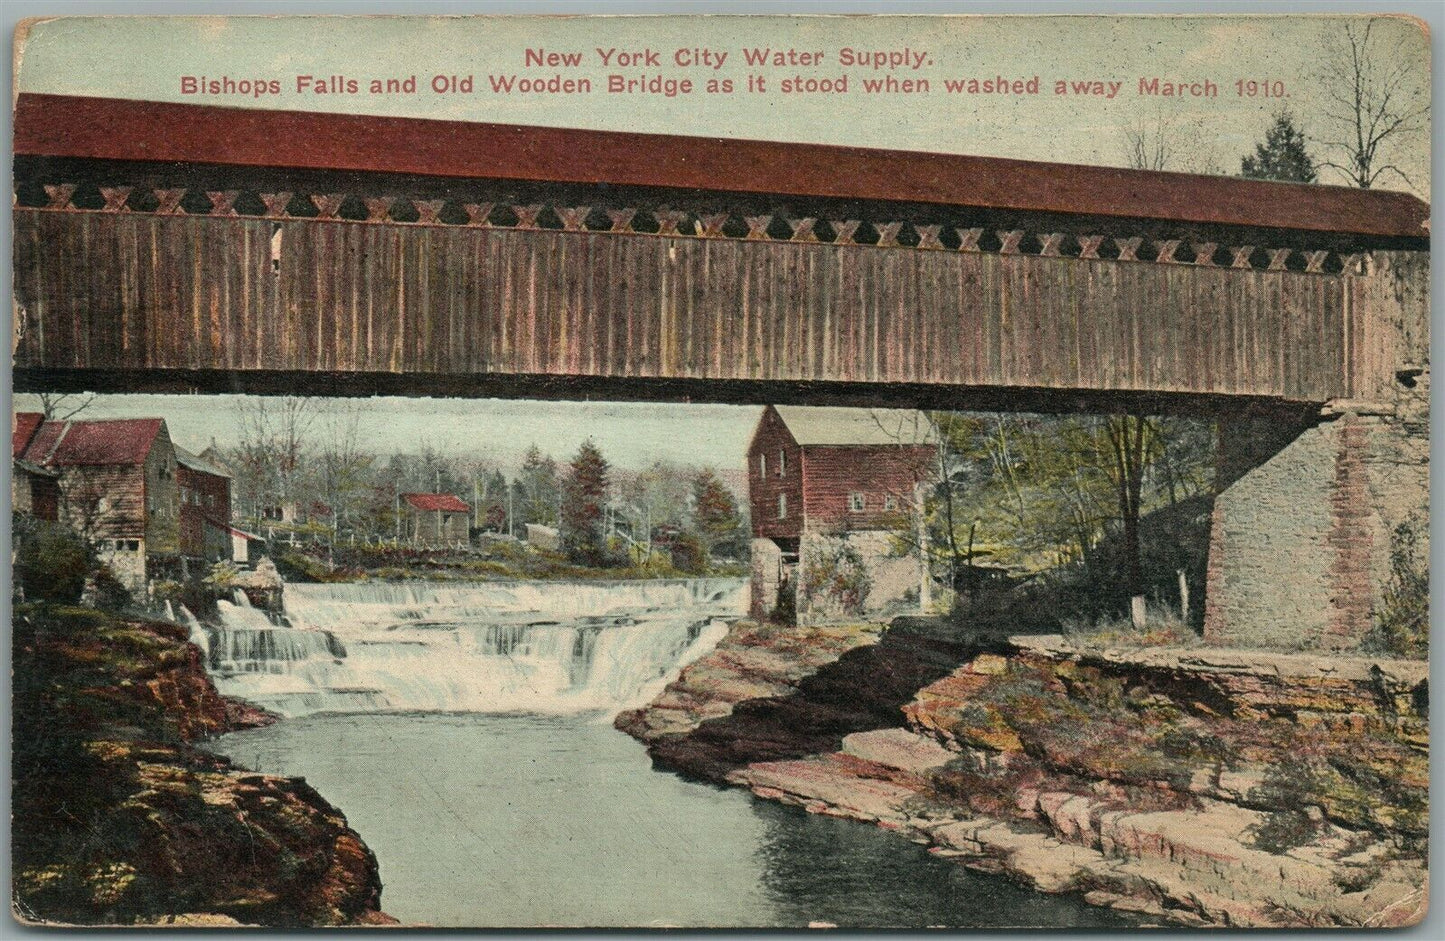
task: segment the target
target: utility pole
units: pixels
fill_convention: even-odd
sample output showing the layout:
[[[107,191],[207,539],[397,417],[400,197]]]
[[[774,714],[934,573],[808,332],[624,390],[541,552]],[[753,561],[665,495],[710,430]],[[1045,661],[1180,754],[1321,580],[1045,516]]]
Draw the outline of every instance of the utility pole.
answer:
[[[510,484],[507,488],[508,500],[507,520],[508,522],[508,536],[515,538],[514,515],[514,489]]]

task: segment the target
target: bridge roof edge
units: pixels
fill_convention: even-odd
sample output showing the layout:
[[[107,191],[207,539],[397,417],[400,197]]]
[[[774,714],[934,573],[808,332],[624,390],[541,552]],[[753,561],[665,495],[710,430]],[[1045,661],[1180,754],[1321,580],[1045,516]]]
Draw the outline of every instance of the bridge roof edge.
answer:
[[[1429,205],[1408,193],[964,155],[780,142],[170,103],[93,97],[23,93],[16,98],[13,145],[16,155],[397,173],[427,176],[658,187],[821,198],[930,203],[964,207],[1419,239],[1428,238]]]

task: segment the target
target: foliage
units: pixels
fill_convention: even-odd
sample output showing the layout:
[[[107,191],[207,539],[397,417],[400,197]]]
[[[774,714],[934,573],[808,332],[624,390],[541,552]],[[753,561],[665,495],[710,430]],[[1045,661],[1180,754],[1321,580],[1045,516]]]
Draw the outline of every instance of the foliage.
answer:
[[[672,543],[669,550],[673,567],[679,571],[690,574],[700,574],[706,571],[708,564],[708,554],[702,540],[689,529],[679,534]]]
[[[93,592],[92,598],[95,607],[107,611],[120,611],[129,607],[133,600],[129,591],[119,580],[107,565],[101,564],[93,572],[90,579]]]
[[[1024,577],[1058,566],[1080,566],[1101,591],[1146,592],[1157,584],[1151,552],[1177,553],[1158,541],[1146,550],[1142,520],[1154,511],[1180,506],[1208,491],[1212,483],[1215,441],[1210,422],[1172,417],[1000,414],[939,412],[932,415],[940,434],[939,473],[925,506],[931,559],[949,572],[992,572]]]
[[[228,588],[234,585],[241,572],[240,568],[233,562],[225,559],[214,563],[203,580],[204,584],[212,588]]]
[[[526,453],[519,477],[514,485],[520,498],[516,503],[520,513],[520,524],[531,523],[545,525],[555,525],[557,521],[560,496],[556,464],[549,454],[545,456],[534,443]]]
[[[697,534],[701,540],[706,554],[720,554],[735,559],[745,551],[747,535],[740,516],[736,498],[711,468],[704,468],[692,482],[693,512]]]
[[[1415,659],[1424,659],[1428,656],[1429,620],[1428,532],[1425,520],[1418,515],[1396,526],[1391,535],[1391,570],[1374,627],[1365,642],[1366,650]]]
[[[1307,150],[1305,136],[1296,126],[1293,114],[1285,107],[1274,113],[1273,123],[1266,133],[1264,141],[1256,145],[1255,153],[1242,158],[1240,175],[1246,178],[1289,182],[1312,183],[1316,180],[1314,162]]]
[[[804,560],[801,589],[809,600],[809,606],[835,616],[861,616],[872,587],[870,575],[859,552],[843,538],[827,538],[811,541]]]
[[[274,560],[278,571],[283,579],[288,582],[323,582],[335,580],[331,569],[325,561],[303,551],[292,550],[276,553]]]
[[[610,465],[589,437],[582,445],[571,463],[563,488],[561,519],[561,538],[566,555],[575,564],[595,566],[606,565],[609,560],[604,531],[604,507],[607,499]]]
[[[1177,610],[1170,606],[1150,603],[1147,607],[1146,625],[1142,628],[1136,627],[1129,618],[1105,617],[1094,620],[1086,618],[1065,618],[1062,623],[1063,633],[1071,642],[1088,647],[1140,647],[1157,646],[1180,647],[1196,646],[1202,641],[1192,626],[1181,619]]]
[[[27,600],[74,604],[80,599],[87,580],[97,568],[96,556],[89,544],[76,532],[67,525],[39,520],[19,513],[12,516],[12,529],[14,545],[14,578],[16,586]]]

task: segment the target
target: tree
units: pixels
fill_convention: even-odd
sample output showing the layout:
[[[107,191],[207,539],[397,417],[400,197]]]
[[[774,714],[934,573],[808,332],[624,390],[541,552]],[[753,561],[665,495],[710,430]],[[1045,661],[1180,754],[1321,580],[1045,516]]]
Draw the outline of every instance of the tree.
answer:
[[[1118,497],[1119,512],[1122,522],[1125,560],[1125,589],[1131,600],[1131,619],[1136,627],[1143,628],[1145,620],[1145,589],[1139,532],[1143,478],[1147,464],[1153,454],[1156,441],[1150,421],[1142,416],[1126,414],[1107,418],[1106,427]]]
[[[1415,28],[1405,22],[1372,17],[1361,23],[1359,19],[1348,19],[1329,39],[1319,80],[1329,103],[1322,116],[1328,129],[1322,143],[1328,155],[1319,164],[1337,171],[1359,188],[1370,188],[1391,173],[1412,186],[1409,177],[1386,156],[1404,139],[1424,133],[1429,117],[1428,63],[1406,47],[1407,30]]]
[[[1160,110],[1152,117],[1141,114],[1123,130],[1123,148],[1125,165],[1134,169],[1204,173],[1220,173],[1209,145],[1209,138],[1200,122],[1186,120],[1177,115]]]
[[[333,531],[339,531],[342,525],[353,528],[371,494],[370,471],[375,458],[361,449],[359,442],[360,408],[353,403],[333,405],[322,417],[321,447],[316,466],[323,498],[332,511]]]
[[[1316,182],[1314,162],[1307,151],[1304,134],[1296,127],[1293,114],[1287,109],[1282,108],[1274,113],[1273,123],[1266,133],[1264,141],[1256,145],[1254,154],[1245,156],[1241,162],[1241,176],[1252,179],[1307,183]]]
[[[610,466],[589,437],[581,446],[571,463],[563,487],[561,514],[561,536],[563,547],[569,558],[576,564],[598,566],[606,564],[608,557],[604,527],[604,509],[608,492]]]
[[[518,480],[520,501],[517,506],[518,518],[526,523],[553,524],[557,521],[557,506],[559,495],[556,464],[550,455],[544,455],[534,443],[526,453]]]
[[[77,394],[73,393],[43,393],[38,394],[44,419],[48,421],[66,421],[86,410],[96,400],[96,395],[92,393]]]
[[[252,503],[254,515],[259,515],[259,505],[274,500],[284,503],[298,499],[302,475],[311,468],[309,461],[310,430],[316,416],[316,401],[305,397],[288,396],[279,398],[256,397],[243,399],[235,406],[240,435],[236,453],[238,489],[242,490]]]
[[[741,547],[742,525],[736,499],[732,493],[711,468],[704,468],[693,480],[692,491],[694,508],[693,513],[697,531],[707,554],[722,553],[736,555]]]

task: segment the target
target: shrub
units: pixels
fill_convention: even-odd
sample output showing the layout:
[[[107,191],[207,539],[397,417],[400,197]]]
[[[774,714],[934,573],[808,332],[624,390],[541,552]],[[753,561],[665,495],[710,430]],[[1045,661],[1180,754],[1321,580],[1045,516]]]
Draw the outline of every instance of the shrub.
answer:
[[[861,616],[872,587],[870,576],[859,552],[844,539],[822,539],[807,552],[802,577],[802,586],[811,607],[818,608],[826,613],[847,616]]]
[[[706,549],[700,539],[690,531],[683,531],[676,538],[669,549],[673,567],[685,574],[700,574],[706,570],[708,561]]]
[[[98,565],[93,549],[73,530],[64,525],[16,515],[13,528],[15,550],[14,573],[15,584],[29,601],[49,601],[70,604],[78,602],[85,588],[87,579]]]
[[[132,598],[130,592],[116,577],[109,566],[101,565],[94,571],[93,580],[95,606],[103,610],[112,611],[119,611],[131,606]]]
[[[1424,520],[1417,515],[1395,527],[1391,535],[1391,572],[1373,630],[1364,643],[1367,651],[1423,660],[1428,655],[1429,611],[1428,533]]]
[[[226,560],[222,560],[213,564],[203,581],[205,585],[217,589],[232,587],[240,573],[239,567],[233,562]]]

